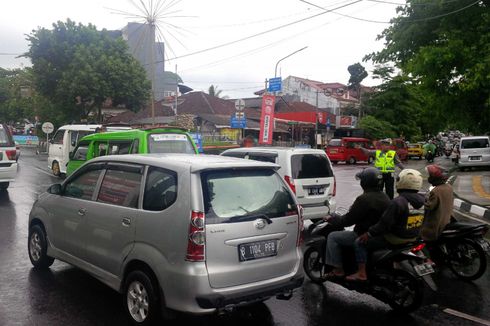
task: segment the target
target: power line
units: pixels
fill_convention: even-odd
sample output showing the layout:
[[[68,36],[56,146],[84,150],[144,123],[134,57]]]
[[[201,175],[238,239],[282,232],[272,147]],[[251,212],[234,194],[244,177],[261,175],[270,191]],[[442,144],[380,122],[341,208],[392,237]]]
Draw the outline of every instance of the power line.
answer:
[[[482,0],[478,0],[466,6],[450,12],[443,14],[435,16],[417,19],[407,19],[402,22],[407,23],[427,21],[438,19],[447,16],[460,12],[469,8],[479,3]],[[380,21],[365,19],[358,17],[351,16],[349,15],[336,12],[328,11],[338,15],[352,19],[371,23],[384,24],[391,24],[391,21]],[[305,0],[300,0],[300,1],[316,7],[323,9],[327,11],[327,9],[312,3]],[[372,0],[374,2],[380,2],[376,1]]]
[[[410,3],[410,6],[418,6],[437,5],[451,3],[457,2],[462,0],[446,0],[448,1],[438,2],[431,2],[429,1],[425,3]],[[390,1],[380,0],[366,0],[366,1],[378,3],[395,5],[404,6],[408,5],[405,3],[394,2]]]
[[[276,27],[265,31],[261,32],[236,40],[228,42],[215,46],[183,55],[174,57],[174,58],[167,59],[164,61],[169,61],[207,52],[213,50],[231,45],[263,35],[272,32],[297,24],[301,22],[309,20],[325,14],[334,10],[337,10],[355,4],[364,0],[356,0],[344,5],[339,6],[333,9],[326,10],[323,12],[301,19],[285,24]]]

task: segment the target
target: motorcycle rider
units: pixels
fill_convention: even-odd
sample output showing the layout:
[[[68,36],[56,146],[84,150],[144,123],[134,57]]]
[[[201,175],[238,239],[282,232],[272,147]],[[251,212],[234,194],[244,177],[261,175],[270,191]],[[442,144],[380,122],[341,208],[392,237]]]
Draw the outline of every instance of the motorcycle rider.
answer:
[[[425,209],[425,216],[420,235],[424,241],[436,241],[448,223],[450,222],[453,209],[453,203],[454,199],[452,186],[446,182],[448,178],[448,172],[437,164],[427,165],[426,170],[429,174],[428,181],[434,188],[429,193],[424,205]]]
[[[410,169],[405,169],[400,172],[397,178],[396,188],[399,196],[392,200],[380,219],[379,222],[369,228],[367,232],[361,235],[356,241],[355,251],[362,255],[367,255],[367,250],[372,251],[385,248],[391,245],[395,245],[407,243],[415,241],[419,235],[420,229],[422,225],[424,217],[423,213],[424,195],[419,193],[422,186],[423,181],[421,173],[416,170]],[[363,281],[367,280],[367,275],[365,265],[360,265],[357,273],[346,277],[347,280],[354,281]]]
[[[432,162],[433,161],[436,154],[436,146],[433,141],[434,140],[429,140],[423,147],[426,160],[430,162]]]
[[[386,193],[391,200],[394,196],[394,181],[395,165],[399,167],[402,170],[404,167],[399,158],[396,151],[390,149],[391,143],[391,139],[384,139],[380,141],[381,146],[381,150],[371,150],[364,148],[359,145],[356,145],[355,148],[360,149],[366,156],[374,158],[374,166],[379,169],[382,173],[383,179],[383,185],[385,189]]]
[[[342,246],[349,246],[353,247],[358,236],[366,232],[368,228],[377,222],[388,205],[390,201],[388,197],[382,190],[382,174],[378,169],[370,167],[361,171],[356,174],[356,179],[359,180],[364,193],[357,197],[347,213],[341,217],[334,215],[326,219],[335,226],[344,227],[355,225],[354,231],[336,231],[329,234],[327,241],[326,260],[327,264],[334,267],[333,271],[327,276],[330,277],[344,277],[341,249]],[[365,264],[367,257],[361,251],[360,255],[356,255],[357,264]]]

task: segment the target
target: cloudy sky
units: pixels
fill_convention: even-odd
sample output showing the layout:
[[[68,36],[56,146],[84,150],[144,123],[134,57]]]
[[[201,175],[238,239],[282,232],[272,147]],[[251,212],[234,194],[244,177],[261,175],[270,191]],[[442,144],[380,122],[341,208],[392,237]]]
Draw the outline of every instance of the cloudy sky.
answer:
[[[374,39],[389,24],[379,23],[388,21],[395,15],[396,3],[404,3],[400,0],[280,0],[152,0],[153,7],[161,6],[163,10],[159,17],[159,29],[162,33],[159,37],[166,40],[167,54],[166,70],[177,71],[187,85],[197,90],[207,90],[210,85],[215,85],[231,98],[253,96],[253,92],[263,87],[265,79],[274,76],[274,69],[278,60],[302,47],[308,47],[279,63],[278,73],[284,78],[290,75],[322,81],[347,83],[349,76],[346,66],[361,61],[364,55],[382,48],[383,43]],[[137,17],[142,15],[141,1],[150,7],[150,0],[17,0],[13,1],[2,1],[0,13],[0,68],[14,68],[30,64],[24,59],[18,59],[14,55],[25,52],[29,45],[24,36],[39,27],[50,28],[52,23],[60,20],[64,21],[68,18],[84,24],[92,23],[100,29],[121,29],[129,22],[142,20]],[[374,85],[379,82],[368,77],[363,84]],[[369,63],[363,63],[369,72],[373,68]],[[369,23],[358,19],[374,21]],[[333,13],[324,11],[334,9]]]

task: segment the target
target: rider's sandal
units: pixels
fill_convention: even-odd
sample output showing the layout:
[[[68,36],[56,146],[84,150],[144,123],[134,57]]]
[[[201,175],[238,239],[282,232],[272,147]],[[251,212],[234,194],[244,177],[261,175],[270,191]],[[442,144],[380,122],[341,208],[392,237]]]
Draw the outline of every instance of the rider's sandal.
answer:
[[[368,279],[363,279],[358,277],[358,276],[354,274],[352,275],[346,276],[345,279],[346,281],[355,282],[366,282],[367,280]]]

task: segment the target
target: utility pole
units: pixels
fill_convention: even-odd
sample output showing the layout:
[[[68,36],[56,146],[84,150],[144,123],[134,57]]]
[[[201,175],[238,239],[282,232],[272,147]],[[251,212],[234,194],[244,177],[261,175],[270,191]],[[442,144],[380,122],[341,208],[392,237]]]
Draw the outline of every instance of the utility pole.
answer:
[[[316,93],[316,99],[315,116],[315,141],[314,139],[315,148],[318,148],[317,137],[318,139],[317,133],[318,135],[318,114],[319,96],[319,92],[317,88]]]

